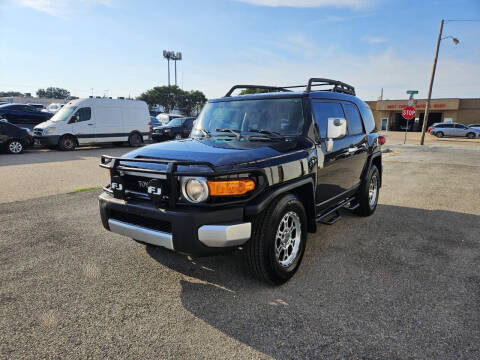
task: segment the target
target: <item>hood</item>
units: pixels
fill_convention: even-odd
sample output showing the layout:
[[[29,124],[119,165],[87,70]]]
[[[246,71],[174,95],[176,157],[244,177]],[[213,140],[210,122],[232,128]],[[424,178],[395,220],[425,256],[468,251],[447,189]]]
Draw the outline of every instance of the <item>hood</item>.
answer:
[[[45,121],[36,125],[35,124],[35,128],[44,129],[47,127],[56,124],[52,121],[50,120],[46,120],[48,121]]]
[[[215,166],[221,166],[245,163],[278,156],[301,148],[298,140],[288,141],[277,141],[265,142],[241,141],[231,140],[227,141],[218,139],[195,139],[189,138],[189,139],[157,143],[140,148],[125,154],[124,157],[133,158],[137,157],[193,161],[209,162]]]

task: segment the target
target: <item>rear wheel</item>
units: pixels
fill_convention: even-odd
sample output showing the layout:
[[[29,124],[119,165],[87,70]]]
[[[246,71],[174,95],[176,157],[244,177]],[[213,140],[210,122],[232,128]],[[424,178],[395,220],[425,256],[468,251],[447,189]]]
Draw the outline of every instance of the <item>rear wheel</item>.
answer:
[[[59,143],[58,145],[60,150],[65,151],[71,151],[75,150],[76,146],[76,141],[74,137],[69,135],[65,135],[60,138]]]
[[[13,139],[8,142],[7,147],[8,152],[12,154],[19,154],[23,151],[24,147],[21,141]]]
[[[442,132],[438,132],[435,134],[437,138],[442,138],[444,135],[444,133]]]
[[[273,201],[271,205],[263,212],[254,219],[252,226],[252,237],[246,245],[245,253],[250,270],[258,279],[274,284],[282,284],[289,280],[297,271],[303,257],[307,239],[307,222],[306,213],[302,203],[292,194],[287,194]]]
[[[357,199],[359,203],[359,206],[356,211],[358,215],[365,216],[370,216],[375,210],[377,206],[379,194],[380,179],[380,175],[378,170],[376,166],[372,164],[368,174],[363,181],[357,194]]]
[[[129,137],[128,141],[130,146],[133,147],[138,147],[142,145],[143,141],[142,137],[137,133],[132,133]]]
[[[466,137],[470,139],[471,139],[475,138],[475,134],[471,132],[466,135]]]

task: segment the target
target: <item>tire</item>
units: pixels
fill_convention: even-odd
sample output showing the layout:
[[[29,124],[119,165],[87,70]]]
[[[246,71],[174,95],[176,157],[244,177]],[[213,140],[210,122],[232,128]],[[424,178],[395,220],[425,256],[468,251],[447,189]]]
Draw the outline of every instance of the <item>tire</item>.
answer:
[[[181,140],[183,138],[181,134],[176,134],[174,138],[176,139],[174,140]]]
[[[7,151],[12,154],[18,154],[22,153],[24,149],[24,145],[23,144],[20,140],[12,139],[7,144]]]
[[[250,272],[259,279],[268,283],[278,285],[285,283],[295,274],[299,267],[304,254],[307,238],[307,217],[303,204],[292,194],[286,194],[275,199],[268,208],[254,218],[252,226],[252,236],[245,247],[245,256]]]
[[[73,136],[67,135],[65,135],[60,138],[58,146],[60,150],[65,151],[71,151],[75,150],[77,143],[76,145],[76,140]]]
[[[129,146],[132,147],[138,147],[142,145],[143,144],[143,140],[140,134],[136,133],[131,133],[128,139]]]
[[[469,132],[471,133],[467,133],[466,137],[470,139],[474,139],[475,137],[475,133]]]
[[[435,135],[437,138],[441,138],[444,137],[444,133],[440,131],[441,132],[436,132]]]
[[[356,209],[356,213],[361,216],[369,216],[373,214],[376,209],[378,202],[379,195],[380,175],[378,170],[376,166],[372,164],[367,175],[363,181],[357,194],[357,199],[359,203],[359,207]]]

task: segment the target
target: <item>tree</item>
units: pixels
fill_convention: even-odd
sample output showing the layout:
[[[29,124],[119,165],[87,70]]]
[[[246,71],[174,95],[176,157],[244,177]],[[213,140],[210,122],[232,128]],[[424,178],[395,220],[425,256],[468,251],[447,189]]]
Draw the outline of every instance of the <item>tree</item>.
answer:
[[[150,106],[157,104],[162,105],[167,113],[175,109],[179,109],[186,115],[198,114],[201,109],[207,100],[205,96],[202,92],[197,90],[185,91],[176,86],[158,86],[146,91],[140,95],[137,99],[145,101]]]
[[[258,88],[248,88],[241,91],[240,91],[239,95],[243,95],[260,93],[277,92],[278,92],[278,90],[272,91],[274,90],[270,90]]]
[[[19,97],[24,96],[24,94],[17,91],[0,91],[0,97]]]
[[[69,98],[71,93],[67,90],[62,88],[53,87],[49,87],[46,89],[38,89],[36,93],[38,97],[46,98],[65,99]]]

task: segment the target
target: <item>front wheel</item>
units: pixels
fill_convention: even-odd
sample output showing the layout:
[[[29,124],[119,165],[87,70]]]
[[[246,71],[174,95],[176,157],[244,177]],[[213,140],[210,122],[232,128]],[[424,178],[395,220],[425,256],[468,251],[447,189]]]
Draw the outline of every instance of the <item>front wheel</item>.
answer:
[[[466,138],[473,139],[475,138],[475,134],[473,133],[468,133],[466,136],[468,137]]]
[[[378,170],[376,166],[372,164],[369,171],[367,175],[363,181],[357,194],[357,198],[359,205],[356,211],[358,215],[365,216],[370,216],[375,210],[377,206],[379,194],[380,180],[380,175]]]
[[[21,141],[17,140],[10,140],[7,145],[7,149],[9,153],[14,154],[19,154],[22,152],[23,152],[24,147]]]
[[[65,151],[71,151],[75,150],[76,146],[76,140],[72,136],[66,135],[62,137],[61,137],[58,145],[60,150]]]
[[[254,219],[252,236],[246,246],[245,252],[250,270],[257,278],[266,282],[278,285],[285,283],[295,274],[298,269],[304,254],[307,238],[307,219],[305,210],[303,204],[292,194],[287,194],[273,201],[271,205],[263,212]]]

